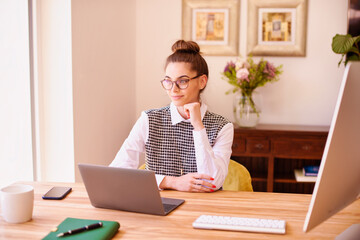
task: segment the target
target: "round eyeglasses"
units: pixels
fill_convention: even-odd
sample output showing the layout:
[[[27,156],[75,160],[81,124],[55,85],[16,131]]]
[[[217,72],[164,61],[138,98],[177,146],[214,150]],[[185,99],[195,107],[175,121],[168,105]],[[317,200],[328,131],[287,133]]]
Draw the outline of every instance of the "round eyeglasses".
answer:
[[[161,83],[161,84],[165,90],[170,90],[173,88],[174,82],[179,89],[183,89],[182,90],[187,88],[189,84],[189,81],[195,79],[199,77],[204,74],[200,74],[192,78],[185,78],[183,77],[175,81],[171,81],[170,79],[164,79],[160,81]]]

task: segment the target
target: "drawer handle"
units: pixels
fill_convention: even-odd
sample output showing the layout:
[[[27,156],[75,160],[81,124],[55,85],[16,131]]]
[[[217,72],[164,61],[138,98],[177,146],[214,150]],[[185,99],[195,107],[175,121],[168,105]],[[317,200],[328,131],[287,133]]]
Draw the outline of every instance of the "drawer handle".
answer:
[[[302,149],[306,151],[310,150],[311,148],[312,147],[308,145],[304,145],[303,147],[302,145]]]
[[[237,148],[238,146],[237,142],[236,144],[235,142],[232,146],[232,148]]]
[[[255,148],[259,149],[263,149],[264,147],[264,145],[260,143],[256,144],[255,143]]]

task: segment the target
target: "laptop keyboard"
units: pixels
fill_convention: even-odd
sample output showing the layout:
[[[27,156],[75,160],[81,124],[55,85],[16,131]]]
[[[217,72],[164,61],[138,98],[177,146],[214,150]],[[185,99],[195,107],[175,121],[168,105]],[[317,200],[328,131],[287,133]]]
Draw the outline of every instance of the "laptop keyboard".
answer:
[[[170,211],[176,207],[176,205],[170,204],[163,204],[164,208],[164,209],[165,212],[169,212]]]

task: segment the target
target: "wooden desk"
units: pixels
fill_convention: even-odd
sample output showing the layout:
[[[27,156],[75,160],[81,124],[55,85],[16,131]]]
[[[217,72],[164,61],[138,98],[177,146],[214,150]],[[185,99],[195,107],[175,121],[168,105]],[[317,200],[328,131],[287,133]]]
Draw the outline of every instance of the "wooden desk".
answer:
[[[21,224],[7,224],[0,216],[0,239],[40,239],[67,217],[91,219],[114,220],[119,222],[121,226],[114,239],[236,239],[332,239],[351,225],[360,222],[360,199],[309,233],[303,233],[302,229],[311,196],[306,194],[293,194],[258,192],[240,192],[220,191],[213,193],[187,193],[172,191],[165,191],[161,192],[162,197],[184,198],[185,203],[167,216],[159,216],[112,210],[96,208],[91,206],[84,187],[82,183],[27,183],[35,186],[35,203],[32,221]],[[286,235],[279,235],[223,231],[193,229],[192,223],[200,214],[207,214],[237,216],[282,219],[287,220]],[[53,186],[73,186],[73,190],[64,200],[44,200],[40,197]]]

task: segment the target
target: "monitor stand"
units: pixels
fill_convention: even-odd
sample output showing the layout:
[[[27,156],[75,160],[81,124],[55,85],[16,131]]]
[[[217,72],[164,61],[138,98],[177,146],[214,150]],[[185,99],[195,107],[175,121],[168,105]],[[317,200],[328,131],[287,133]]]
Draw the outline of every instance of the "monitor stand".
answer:
[[[334,239],[336,240],[358,240],[360,235],[360,223],[358,224],[354,224],[348,228],[343,232]]]

